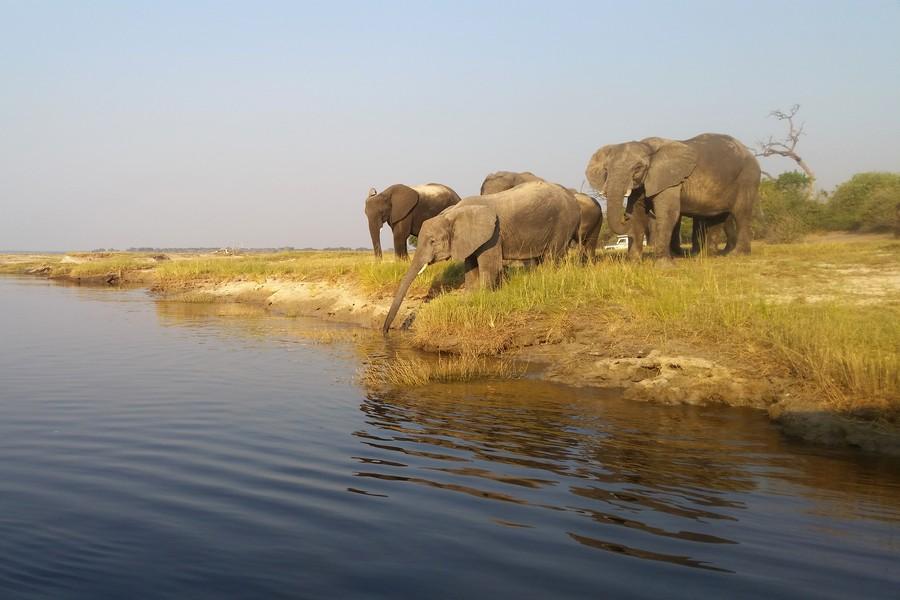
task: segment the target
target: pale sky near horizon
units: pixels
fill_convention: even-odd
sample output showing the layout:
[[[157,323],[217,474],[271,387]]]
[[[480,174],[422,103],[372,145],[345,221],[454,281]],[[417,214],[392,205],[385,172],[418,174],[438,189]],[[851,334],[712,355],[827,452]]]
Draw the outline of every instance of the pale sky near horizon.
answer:
[[[498,169],[525,170],[579,188],[589,156],[601,145],[652,136],[684,138],[706,131],[729,133],[749,145],[784,130],[767,112],[799,102],[808,133],[798,147],[827,190],[860,170],[900,170],[900,3],[893,1],[835,2],[403,2],[66,2],[0,0],[0,249],[64,250],[137,246],[370,246],[363,205],[367,190],[397,183],[445,182],[464,196],[476,193],[485,174]],[[763,159],[763,168],[774,173],[794,168],[789,160]]]

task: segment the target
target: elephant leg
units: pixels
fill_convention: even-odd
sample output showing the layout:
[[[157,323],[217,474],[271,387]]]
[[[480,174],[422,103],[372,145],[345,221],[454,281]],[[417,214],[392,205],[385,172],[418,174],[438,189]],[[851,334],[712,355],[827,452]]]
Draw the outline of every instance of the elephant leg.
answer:
[[[594,261],[596,256],[596,249],[598,244],[600,232],[600,226],[597,226],[594,230],[590,232],[582,245],[583,254],[582,259],[584,263],[589,263]]]
[[[758,192],[757,187],[743,186],[738,192],[734,210],[732,214],[734,219],[734,225],[736,232],[734,249],[737,254],[750,254],[752,234],[751,228],[752,214]]]
[[[683,216],[679,215],[673,228],[670,241],[670,250],[673,256],[680,257],[684,257],[688,254],[683,249],[681,245],[681,229]]]
[[[499,284],[502,271],[502,252],[499,243],[489,244],[481,251],[477,258],[477,266],[479,274],[479,286],[488,289],[493,289]]]
[[[677,223],[680,213],[680,187],[674,187],[663,190],[653,198],[655,220],[654,247],[657,258],[665,260],[671,260],[671,239],[673,230]]]
[[[630,260],[640,260],[642,255],[645,236],[650,237],[648,229],[650,221],[645,198],[641,198],[633,202],[631,209],[631,215],[629,237],[629,245],[627,256]]]
[[[471,255],[464,260],[465,288],[471,292],[480,288],[480,271],[477,259]]]
[[[396,257],[401,260],[408,260],[407,240],[410,234],[410,219],[403,219],[392,226],[394,245],[394,249]]]
[[[719,253],[722,255],[727,255],[735,248],[737,241],[737,226],[733,215],[730,213],[724,222],[723,226],[726,238],[726,243],[724,249]]]

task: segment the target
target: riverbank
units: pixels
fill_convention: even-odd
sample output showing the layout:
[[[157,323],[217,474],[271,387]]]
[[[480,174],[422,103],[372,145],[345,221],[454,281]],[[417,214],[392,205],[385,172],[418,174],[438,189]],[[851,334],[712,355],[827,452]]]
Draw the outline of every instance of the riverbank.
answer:
[[[464,357],[456,369],[446,360],[432,379],[488,375],[515,376],[520,372],[504,361],[525,361],[541,365],[540,376],[574,385],[619,388],[627,398],[644,401],[750,406],[764,410],[791,434],[824,444],[845,444],[900,455],[900,243],[883,237],[833,236],[793,245],[755,245],[753,256],[680,260],[670,269],[660,269],[650,261],[635,265],[609,256],[586,268],[574,263],[528,269],[511,269],[501,290],[464,293],[460,265],[445,263],[431,267],[418,278],[397,321],[417,348]],[[163,299],[197,302],[243,302],[263,305],[284,315],[310,315],[372,327],[380,325],[406,264],[374,261],[368,254],[327,252],[232,256],[119,254],[0,258],[0,271],[23,272],[84,282],[138,283],[151,286]],[[429,380],[428,364],[407,363],[387,366],[367,377],[385,385],[409,385]],[[498,356],[505,360],[479,360]]]

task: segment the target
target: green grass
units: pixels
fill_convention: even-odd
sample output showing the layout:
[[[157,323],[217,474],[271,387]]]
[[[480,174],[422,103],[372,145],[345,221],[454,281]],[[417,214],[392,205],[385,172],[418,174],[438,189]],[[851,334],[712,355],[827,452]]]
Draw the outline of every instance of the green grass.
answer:
[[[855,268],[861,272],[883,269],[900,264],[900,243],[881,241],[855,245],[843,244],[760,246],[754,256],[677,261],[672,269],[663,269],[649,261],[638,264],[609,259],[585,268],[572,261],[512,273],[499,290],[441,296],[421,309],[414,327],[416,342],[426,346],[433,340],[452,337],[463,354],[494,354],[513,341],[513,333],[524,324],[542,319],[550,323],[560,319],[589,319],[596,331],[648,340],[650,346],[680,339],[728,355],[735,360],[759,361],[758,370],[764,373],[774,366],[816,384],[832,405],[847,409],[861,401],[900,410],[900,295],[889,290],[870,296],[839,290],[841,277],[851,277]],[[796,284],[817,268],[832,272],[818,288]],[[817,302],[806,301],[806,293],[816,297]]]
[[[487,378],[517,379],[523,376],[525,369],[509,360],[463,355],[456,356],[440,356],[435,361],[416,357],[410,358],[395,358],[389,361],[380,361],[370,364],[361,376],[363,383],[373,387],[415,387],[433,383],[459,382]]]
[[[77,264],[58,264],[56,269],[64,270],[66,274],[72,277],[84,278],[105,275],[114,273],[120,276],[127,272],[153,268],[156,263],[149,255],[126,253],[118,253]]]
[[[49,271],[43,274],[55,277],[62,277],[85,278],[110,274],[114,273],[120,276],[125,273],[152,268],[157,264],[149,254],[131,253],[122,253],[82,254],[74,253],[69,256],[75,260],[85,262],[63,262],[64,258],[58,255],[35,257],[18,257],[14,255],[0,257],[0,273],[26,273],[30,270],[39,267],[49,267]]]
[[[157,285],[164,288],[187,284],[200,280],[216,282],[237,280],[264,281],[271,279],[299,281],[326,281],[347,283],[370,293],[386,293],[392,291],[408,267],[408,263],[391,259],[377,261],[370,253],[354,252],[294,252],[288,253],[253,255],[234,257],[202,257],[167,261],[156,268]],[[417,279],[411,293],[421,294],[433,289],[456,287],[462,282],[462,272],[460,264],[442,263],[431,267]]]

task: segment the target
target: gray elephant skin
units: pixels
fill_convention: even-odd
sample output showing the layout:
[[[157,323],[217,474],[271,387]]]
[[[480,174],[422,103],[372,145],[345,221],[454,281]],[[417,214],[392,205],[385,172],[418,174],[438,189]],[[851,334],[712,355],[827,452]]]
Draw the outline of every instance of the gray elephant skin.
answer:
[[[595,255],[603,219],[602,207],[595,199],[588,195],[578,192],[571,188],[567,188],[578,203],[580,210],[580,223],[576,240],[579,246],[582,261],[592,259]],[[507,190],[524,183],[536,181],[547,181],[529,172],[498,171],[490,174],[483,181],[481,188],[481,195],[496,193]]]
[[[443,184],[431,183],[414,187],[395,183],[379,193],[371,188],[365,205],[365,213],[367,218],[375,256],[380,259],[382,255],[380,231],[385,222],[389,225],[393,233],[395,255],[400,259],[408,259],[407,240],[410,235],[418,236],[422,224],[445,209],[459,202],[460,198],[455,191]]]
[[[738,253],[747,254],[750,250],[752,212],[756,203],[761,172],[757,160],[745,146],[731,136],[708,133],[683,141],[653,138],[601,147],[591,158],[586,169],[586,177],[594,189],[606,196],[609,228],[618,235],[631,235],[635,241],[631,254],[639,256],[647,219],[651,220],[654,233],[652,240],[657,257],[671,258],[672,233],[680,215],[709,220],[725,220],[730,213],[734,219],[735,234],[733,247]],[[627,199],[631,222],[625,221],[626,209],[622,204],[623,199]]]
[[[565,256],[570,242],[577,231],[580,219],[579,207],[573,197],[561,186],[541,181],[527,183],[499,193],[469,197],[424,223],[419,233],[417,247],[409,267],[397,289],[392,305],[384,322],[383,331],[387,333],[413,280],[430,264],[450,259],[464,261],[466,289],[472,290],[482,287],[494,288],[499,282],[504,261],[559,259]]]
[[[736,229],[733,217],[730,213],[711,218],[696,217],[692,219],[691,249],[686,251],[681,247],[681,216],[677,221],[672,233],[670,246],[672,255],[681,257],[718,254],[725,255],[732,251],[736,242]],[[719,251],[717,246],[721,237],[725,238],[726,244],[724,249]],[[647,220],[645,229],[648,236],[650,235],[650,220],[648,215],[643,214]],[[631,218],[637,218],[633,214]]]

